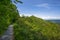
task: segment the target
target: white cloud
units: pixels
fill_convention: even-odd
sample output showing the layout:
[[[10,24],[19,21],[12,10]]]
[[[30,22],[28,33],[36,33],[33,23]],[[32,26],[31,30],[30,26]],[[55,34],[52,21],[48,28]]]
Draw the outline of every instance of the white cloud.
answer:
[[[44,3],[35,5],[37,7],[39,7],[50,8],[48,3]]]
[[[38,14],[34,13],[36,14],[27,13],[23,13],[19,15],[22,16],[23,15],[28,16],[32,16],[33,15],[39,18],[46,19],[60,19],[60,16],[52,16],[48,15]]]
[[[59,17],[55,16],[57,17],[53,16],[45,16],[37,15],[39,16],[35,15],[38,17],[44,19],[60,19],[60,17]]]
[[[32,16],[33,15],[39,18],[46,19],[60,19],[60,17],[55,16],[57,17],[49,16],[47,16],[35,14],[23,14],[26,16]]]

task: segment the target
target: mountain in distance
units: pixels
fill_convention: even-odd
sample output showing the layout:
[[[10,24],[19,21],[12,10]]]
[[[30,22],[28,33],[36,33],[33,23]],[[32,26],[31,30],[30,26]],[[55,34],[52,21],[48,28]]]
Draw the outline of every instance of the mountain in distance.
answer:
[[[49,21],[55,23],[60,24],[60,19],[49,19],[46,21]]]

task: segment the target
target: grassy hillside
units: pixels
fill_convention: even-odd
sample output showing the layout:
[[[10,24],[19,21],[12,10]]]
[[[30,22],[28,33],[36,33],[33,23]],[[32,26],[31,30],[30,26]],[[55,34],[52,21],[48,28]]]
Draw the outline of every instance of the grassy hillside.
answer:
[[[13,4],[12,4],[11,0],[0,0],[0,36],[3,34],[8,27],[9,25],[14,23],[14,40],[60,40],[60,26],[57,24],[43,20],[43,19],[35,17],[36,16],[26,17],[25,16],[21,17],[19,16],[16,6]],[[16,1],[17,1],[18,0],[16,0]]]
[[[19,19],[15,24],[14,30],[14,34],[15,40],[60,40],[60,26],[57,24],[43,20],[43,19],[35,17],[36,16],[32,16],[30,17],[23,17],[19,18]]]

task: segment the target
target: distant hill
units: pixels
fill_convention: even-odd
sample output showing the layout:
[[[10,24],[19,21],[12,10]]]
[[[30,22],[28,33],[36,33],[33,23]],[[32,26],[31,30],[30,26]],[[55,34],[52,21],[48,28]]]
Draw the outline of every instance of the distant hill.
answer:
[[[60,19],[54,19],[56,20],[52,19],[54,20],[48,20],[46,21],[50,21],[54,23],[60,24]]]

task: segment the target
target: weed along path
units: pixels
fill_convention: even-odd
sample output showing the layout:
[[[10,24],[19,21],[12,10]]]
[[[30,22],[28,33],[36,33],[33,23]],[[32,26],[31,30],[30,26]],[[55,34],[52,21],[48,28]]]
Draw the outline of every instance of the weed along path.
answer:
[[[8,29],[6,31],[2,36],[0,40],[13,40],[13,25],[9,25]]]

